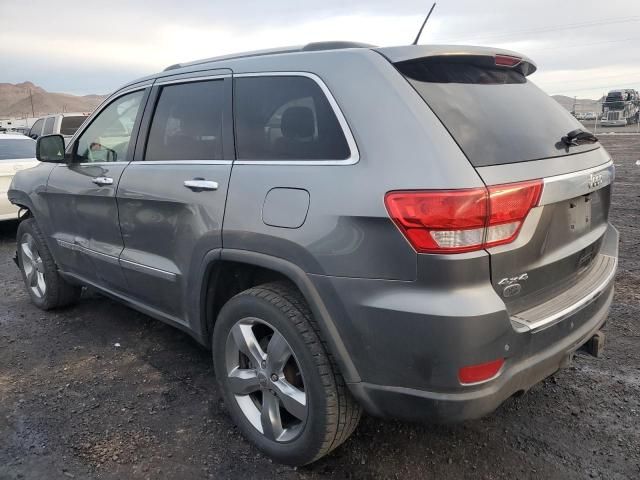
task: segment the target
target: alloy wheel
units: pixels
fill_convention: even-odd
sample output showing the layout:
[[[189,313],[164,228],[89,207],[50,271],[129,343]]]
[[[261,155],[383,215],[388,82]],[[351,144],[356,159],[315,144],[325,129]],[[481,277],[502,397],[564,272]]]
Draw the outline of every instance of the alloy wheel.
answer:
[[[35,240],[31,234],[27,233],[22,238],[20,245],[20,263],[24,271],[28,287],[37,298],[43,298],[46,293],[45,269],[43,261],[39,253]]]
[[[227,378],[227,383],[241,411],[249,422],[268,439],[278,442],[287,442],[293,440],[305,429],[308,413],[308,399],[304,387],[304,380],[298,363],[289,344],[284,337],[274,326],[263,320],[256,318],[244,318],[235,323],[227,337],[225,354]]]

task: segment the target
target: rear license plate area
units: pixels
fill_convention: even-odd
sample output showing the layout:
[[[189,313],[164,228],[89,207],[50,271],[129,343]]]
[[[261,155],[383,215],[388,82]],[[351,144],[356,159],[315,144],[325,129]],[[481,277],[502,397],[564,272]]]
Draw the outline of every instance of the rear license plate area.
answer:
[[[568,207],[569,227],[570,231],[579,234],[589,231],[591,227],[592,217],[592,207],[593,199],[591,194],[574,198],[568,202]]]

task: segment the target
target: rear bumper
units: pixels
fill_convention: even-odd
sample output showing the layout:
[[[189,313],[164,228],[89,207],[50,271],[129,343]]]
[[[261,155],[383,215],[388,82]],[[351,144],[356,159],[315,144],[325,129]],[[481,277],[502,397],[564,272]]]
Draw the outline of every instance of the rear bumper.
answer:
[[[566,364],[572,353],[589,340],[604,325],[613,297],[614,276],[608,271],[596,291],[590,292],[587,301],[581,301],[543,328],[525,330],[518,328],[505,310],[504,304],[488,281],[455,289],[421,285],[417,282],[353,279],[317,276],[312,279],[324,300],[335,298],[328,306],[363,381],[348,384],[354,395],[368,412],[376,416],[436,422],[453,422],[480,417],[493,411],[505,400],[516,393],[527,390]],[[461,385],[457,378],[458,368],[494,360],[504,357],[505,363],[499,375],[491,380],[477,385]],[[602,245],[601,254],[617,258],[618,232],[610,225]]]
[[[559,369],[568,362],[572,353],[589,340],[598,329],[605,323],[613,295],[612,285],[593,308],[585,309],[564,322],[553,334],[561,339],[550,346],[514,362],[509,362],[506,367],[496,379],[468,391],[442,392],[360,383],[350,385],[353,392],[368,412],[376,416],[435,422],[457,422],[481,417],[492,412],[507,399],[516,393],[526,391]]]

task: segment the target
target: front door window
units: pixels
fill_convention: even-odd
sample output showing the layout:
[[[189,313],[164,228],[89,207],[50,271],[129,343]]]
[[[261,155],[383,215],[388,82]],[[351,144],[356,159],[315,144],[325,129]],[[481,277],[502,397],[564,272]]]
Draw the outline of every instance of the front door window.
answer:
[[[136,118],[139,112],[144,92],[140,90],[120,97],[110,104],[94,119],[90,125],[81,135],[78,140],[78,145],[76,153],[76,162],[84,163],[128,161],[127,154],[132,133]]]

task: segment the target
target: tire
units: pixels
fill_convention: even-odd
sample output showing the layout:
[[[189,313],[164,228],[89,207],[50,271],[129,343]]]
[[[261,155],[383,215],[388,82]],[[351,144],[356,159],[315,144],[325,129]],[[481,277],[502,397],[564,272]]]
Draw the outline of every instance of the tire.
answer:
[[[82,288],[68,283],[59,275],[57,267],[49,250],[44,237],[34,218],[28,218],[20,223],[17,232],[17,252],[18,263],[24,282],[32,302],[43,311],[66,306],[76,303],[79,300]]]
[[[297,289],[286,283],[277,282],[261,285],[242,292],[228,301],[221,310],[214,328],[212,346],[215,373],[228,410],[245,437],[267,455],[280,463],[298,466],[310,463],[324,456],[345,441],[355,429],[361,416],[361,407],[351,395],[335,363],[321,340],[317,326],[307,305]],[[247,356],[238,345],[257,345],[251,341],[256,339],[259,350],[251,347]],[[266,401],[270,407],[274,415],[264,415]],[[279,370],[279,366],[289,354],[284,370]],[[304,398],[304,411],[299,401],[291,401],[294,397],[298,400]],[[263,359],[261,368],[256,366],[259,358]],[[293,384],[295,395],[289,389]]]

